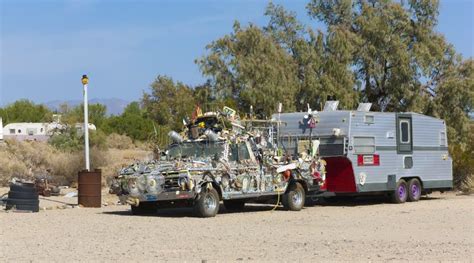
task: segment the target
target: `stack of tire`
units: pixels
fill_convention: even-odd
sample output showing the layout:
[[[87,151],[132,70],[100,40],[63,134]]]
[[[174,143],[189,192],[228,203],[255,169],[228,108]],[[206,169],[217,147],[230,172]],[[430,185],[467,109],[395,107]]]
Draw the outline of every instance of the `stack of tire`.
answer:
[[[14,209],[13,208],[17,210],[37,212],[39,211],[39,200],[37,191],[34,184],[30,183],[10,183],[10,190],[8,194],[8,198],[6,204],[6,210]]]

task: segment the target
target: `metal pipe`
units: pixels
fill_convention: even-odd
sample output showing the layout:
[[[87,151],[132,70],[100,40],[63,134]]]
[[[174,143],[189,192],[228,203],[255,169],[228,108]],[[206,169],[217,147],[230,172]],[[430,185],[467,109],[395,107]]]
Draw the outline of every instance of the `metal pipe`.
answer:
[[[87,171],[90,171],[89,147],[89,140],[88,119],[88,92],[87,94],[88,88],[88,79],[87,75],[83,75],[82,80],[84,91],[83,89],[84,99],[84,128],[85,148],[85,167]]]

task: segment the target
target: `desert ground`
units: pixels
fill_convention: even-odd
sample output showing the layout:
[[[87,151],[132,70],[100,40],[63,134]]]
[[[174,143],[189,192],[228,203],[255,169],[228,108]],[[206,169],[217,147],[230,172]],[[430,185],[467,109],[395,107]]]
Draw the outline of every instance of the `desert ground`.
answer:
[[[73,261],[95,262],[128,261],[185,261],[189,262],[266,261],[308,262],[325,261],[451,261],[473,262],[474,258],[474,197],[450,193],[440,194],[435,193],[416,203],[391,204],[380,198],[365,198],[328,204],[317,202],[298,212],[285,211],[279,208],[272,212],[272,205],[248,205],[243,212],[226,212],[222,205],[216,218],[194,218],[191,209],[164,209],[151,216],[131,216],[129,206],[111,204],[117,201],[109,195],[104,198],[109,205],[98,208],[84,208],[73,206],[78,199],[59,197],[40,197],[43,210],[38,213],[0,212],[0,261],[7,262],[38,261],[52,261],[56,262]]]

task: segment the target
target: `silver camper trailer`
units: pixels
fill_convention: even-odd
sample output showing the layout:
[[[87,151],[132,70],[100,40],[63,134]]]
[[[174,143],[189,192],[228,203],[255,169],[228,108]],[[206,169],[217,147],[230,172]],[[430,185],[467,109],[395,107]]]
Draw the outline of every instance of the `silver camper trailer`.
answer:
[[[326,191],[325,196],[338,195],[356,195],[372,193],[389,193],[394,202],[417,201],[423,193],[429,193],[435,190],[441,191],[451,189],[453,180],[452,173],[452,160],[449,155],[448,150],[445,121],[413,112],[398,113],[388,112],[370,112],[370,104],[360,104],[358,110],[337,110],[338,101],[328,101],[322,112],[301,112],[274,114],[273,119],[280,120],[279,139],[280,147],[290,156],[299,157],[307,151],[318,147],[318,154],[327,162],[325,183],[321,189]]]

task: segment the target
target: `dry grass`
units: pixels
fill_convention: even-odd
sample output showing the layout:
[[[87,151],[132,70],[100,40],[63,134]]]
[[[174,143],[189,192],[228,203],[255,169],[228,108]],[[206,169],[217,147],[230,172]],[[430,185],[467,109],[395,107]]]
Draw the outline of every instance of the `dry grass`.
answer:
[[[20,178],[31,179],[39,175],[50,175],[56,183],[67,185],[74,185],[77,180],[77,173],[84,168],[84,156],[82,151],[74,152],[61,151],[44,142],[20,142],[13,140],[9,140],[0,146],[0,185],[6,186],[13,177]],[[135,160],[143,159],[149,156],[150,152],[145,150],[137,149],[133,147],[132,149],[118,149],[102,150],[95,148],[91,148],[91,169],[97,168],[102,169],[103,179],[104,186],[109,178],[115,175],[119,169]],[[125,146],[122,142],[121,147]]]
[[[135,148],[135,146],[131,138],[125,135],[115,134],[117,133],[113,133],[109,135],[108,134],[106,141],[106,143],[107,147],[115,149],[130,149]]]

